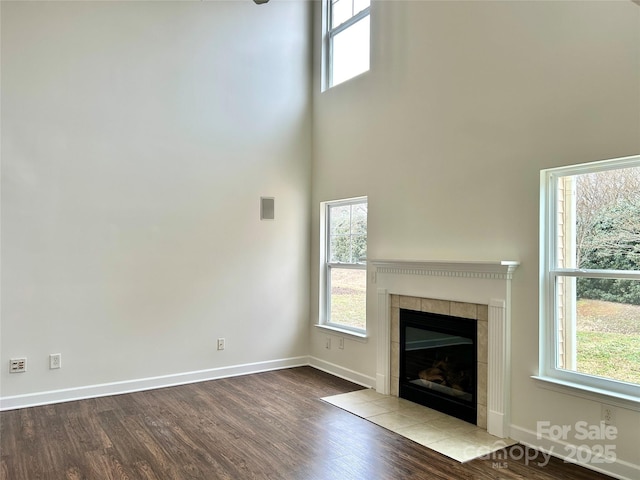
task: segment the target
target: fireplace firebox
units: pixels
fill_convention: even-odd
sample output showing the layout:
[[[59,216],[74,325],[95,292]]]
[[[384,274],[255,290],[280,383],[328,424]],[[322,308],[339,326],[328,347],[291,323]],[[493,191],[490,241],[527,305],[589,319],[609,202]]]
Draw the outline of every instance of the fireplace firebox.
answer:
[[[404,309],[400,309],[400,369],[399,396],[469,422],[477,424],[477,322],[470,319]]]

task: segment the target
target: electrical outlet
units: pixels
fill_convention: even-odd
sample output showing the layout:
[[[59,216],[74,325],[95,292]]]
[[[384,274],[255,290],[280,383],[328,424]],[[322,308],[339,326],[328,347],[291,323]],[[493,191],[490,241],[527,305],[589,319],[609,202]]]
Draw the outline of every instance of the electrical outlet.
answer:
[[[10,359],[10,373],[19,373],[26,372],[27,368],[27,359],[26,357],[24,358],[18,358]]]
[[[340,349],[344,349],[344,337],[339,337],[339,341],[338,348]]]
[[[220,351],[225,349],[225,339],[223,338],[218,338],[217,343],[217,350],[219,350]]]
[[[57,369],[61,368],[61,355],[62,354],[59,353],[55,354],[50,354],[49,357],[49,368],[52,369]]]
[[[331,337],[327,336],[326,339],[325,348],[327,349],[331,349]]]
[[[603,404],[601,406],[601,418],[602,422],[606,425],[615,425],[615,409],[609,405]]]

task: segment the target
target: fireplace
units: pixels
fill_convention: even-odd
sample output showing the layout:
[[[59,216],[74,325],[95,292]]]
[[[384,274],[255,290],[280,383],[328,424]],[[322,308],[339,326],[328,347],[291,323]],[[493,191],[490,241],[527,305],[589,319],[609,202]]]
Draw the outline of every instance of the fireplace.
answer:
[[[477,324],[475,320],[412,310],[400,309],[399,318],[400,334],[399,349],[399,397],[418,403],[474,424],[477,424]]]
[[[400,372],[399,362],[400,352],[400,309],[468,319],[476,323],[477,369],[475,399],[477,414],[476,424],[496,436],[504,438],[509,437],[510,409],[510,368],[511,282],[519,261],[432,261],[370,260],[369,264],[373,269],[370,277],[377,290],[377,300],[374,308],[377,316],[376,334],[377,338],[376,388],[379,393],[399,396]]]

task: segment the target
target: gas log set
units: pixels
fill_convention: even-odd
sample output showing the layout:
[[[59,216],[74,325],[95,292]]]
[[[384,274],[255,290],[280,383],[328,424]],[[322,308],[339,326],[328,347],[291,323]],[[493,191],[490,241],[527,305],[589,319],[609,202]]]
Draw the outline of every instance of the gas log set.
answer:
[[[461,395],[470,390],[470,385],[473,379],[470,371],[463,369],[449,361],[448,357],[447,359],[434,362],[433,366],[422,370],[418,374],[419,378],[427,382],[431,382],[454,390],[453,394],[458,391]]]
[[[477,420],[477,400],[476,396],[477,382],[477,324],[474,320],[437,314],[400,309],[400,363],[399,396],[475,424]]]

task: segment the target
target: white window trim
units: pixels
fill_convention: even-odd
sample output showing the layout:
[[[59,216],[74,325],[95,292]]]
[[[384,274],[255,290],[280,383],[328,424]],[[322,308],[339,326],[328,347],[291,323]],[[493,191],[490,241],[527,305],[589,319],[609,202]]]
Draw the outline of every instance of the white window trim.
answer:
[[[353,339],[366,343],[368,339],[368,335],[365,331],[364,333],[343,328],[336,327],[331,325],[323,324],[315,324],[315,327],[339,335],[347,335],[353,337]]]
[[[582,276],[610,278],[622,278],[640,280],[640,272],[605,270],[596,270],[557,268],[556,256],[557,222],[556,212],[557,204],[557,178],[567,176],[640,166],[640,155],[577,165],[541,170],[540,225],[540,335],[539,358],[539,375],[532,377],[545,382],[547,388],[565,393],[572,392],[576,395],[599,401],[609,399],[628,408],[640,409],[640,386],[557,368],[556,357],[557,353],[558,337],[555,288],[556,278],[560,276],[576,278]]]
[[[368,16],[370,17],[371,6],[370,5],[341,24],[331,29],[331,0],[323,0],[322,11],[323,9],[322,20],[323,42],[324,59],[322,67],[322,92],[333,87],[333,44],[332,39],[338,34],[342,32]],[[361,75],[367,72],[362,72]]]
[[[368,336],[369,322],[365,320],[365,329],[352,328],[339,324],[329,322],[330,301],[329,286],[329,272],[331,267],[348,268],[367,270],[367,264],[355,265],[357,264],[331,263],[327,262],[329,248],[327,230],[329,223],[328,214],[330,205],[332,207],[357,203],[368,202],[368,196],[361,196],[335,201],[329,201],[321,202],[320,207],[320,216],[321,220],[320,231],[320,259],[319,318],[319,322],[315,326],[325,329],[330,330],[337,333],[351,335],[357,338],[366,339]]]

